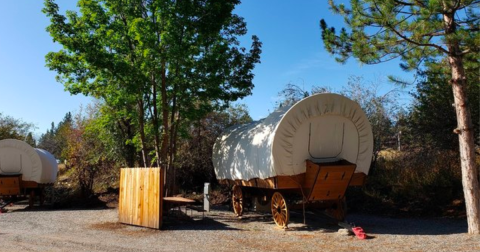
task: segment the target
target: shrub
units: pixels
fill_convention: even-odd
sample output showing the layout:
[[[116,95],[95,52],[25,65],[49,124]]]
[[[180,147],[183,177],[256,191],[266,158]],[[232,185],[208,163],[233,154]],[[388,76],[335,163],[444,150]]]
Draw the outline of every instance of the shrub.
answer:
[[[458,154],[454,151],[442,150],[417,149],[404,152],[382,152],[375,168],[371,169],[366,186],[362,189],[350,190],[347,197],[351,197],[349,207],[354,209],[359,207],[365,210],[389,214],[398,214],[405,213],[417,215],[463,215],[463,195],[460,165]]]

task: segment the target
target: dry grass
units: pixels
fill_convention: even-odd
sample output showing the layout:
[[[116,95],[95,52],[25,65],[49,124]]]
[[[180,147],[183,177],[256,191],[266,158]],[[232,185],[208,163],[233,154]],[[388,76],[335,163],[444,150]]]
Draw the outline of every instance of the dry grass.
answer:
[[[401,152],[393,150],[387,150],[380,153],[376,167],[371,169],[367,183],[363,190],[353,190],[350,194],[359,199],[354,204],[363,204],[365,210],[384,213],[391,215],[446,216],[464,217],[463,195],[459,160],[457,152],[442,150],[411,150],[407,152]]]

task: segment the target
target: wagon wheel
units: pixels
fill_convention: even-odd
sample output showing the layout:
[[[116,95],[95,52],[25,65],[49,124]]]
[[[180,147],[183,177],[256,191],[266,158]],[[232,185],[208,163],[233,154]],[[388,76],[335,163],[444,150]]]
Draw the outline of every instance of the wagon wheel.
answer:
[[[289,213],[286,200],[285,199],[281,193],[277,192],[275,192],[272,197],[271,203],[271,207],[273,218],[275,222],[278,226],[283,228],[287,228],[288,223],[289,219]]]
[[[232,199],[234,213],[238,216],[241,216],[243,213],[243,208],[244,196],[241,187],[237,185],[236,184],[233,188]]]

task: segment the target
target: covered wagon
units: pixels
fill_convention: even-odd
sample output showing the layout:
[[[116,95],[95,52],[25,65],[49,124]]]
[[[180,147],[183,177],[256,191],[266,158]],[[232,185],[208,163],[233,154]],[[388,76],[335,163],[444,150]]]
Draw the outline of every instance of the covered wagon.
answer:
[[[343,202],[345,193],[349,186],[360,186],[364,184],[370,167],[373,149],[373,138],[370,124],[365,114],[357,103],[341,95],[328,93],[310,96],[291,106],[278,109],[265,118],[248,124],[233,126],[221,134],[215,143],[212,157],[216,175],[221,182],[233,185],[232,199],[234,212],[238,215],[243,215],[245,197],[254,197],[264,202],[271,201],[270,207],[276,224],[283,227],[287,227],[289,216],[289,208],[294,207],[298,201],[303,205],[310,204],[327,209],[339,220],[344,218]]]
[[[44,150],[32,147],[25,142],[13,139],[0,140],[0,197],[14,197],[22,195],[30,195],[30,205],[32,205],[35,195],[40,195],[42,203],[43,201],[43,191],[46,186],[51,186],[56,181],[58,168],[56,160],[52,154]]]

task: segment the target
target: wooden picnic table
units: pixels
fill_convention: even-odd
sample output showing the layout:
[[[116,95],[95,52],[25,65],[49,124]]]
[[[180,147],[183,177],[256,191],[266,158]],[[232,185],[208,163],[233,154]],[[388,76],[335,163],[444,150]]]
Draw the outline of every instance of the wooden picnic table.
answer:
[[[196,202],[193,200],[181,197],[164,197],[163,200],[169,203],[184,205],[186,205],[191,204]]]
[[[181,206],[187,206],[192,204],[196,202],[193,200],[181,197],[164,197],[163,199],[165,208],[168,210],[164,213],[167,213],[168,214],[172,208],[178,208],[179,211],[181,211]]]
[[[178,210],[181,211],[181,206],[185,206],[185,212],[186,214],[188,209],[193,210],[204,213],[205,211],[204,209],[199,207],[198,207],[192,205],[196,202],[193,200],[181,197],[165,197],[163,198],[167,212],[166,210],[167,214],[171,208],[179,207],[178,208]]]

